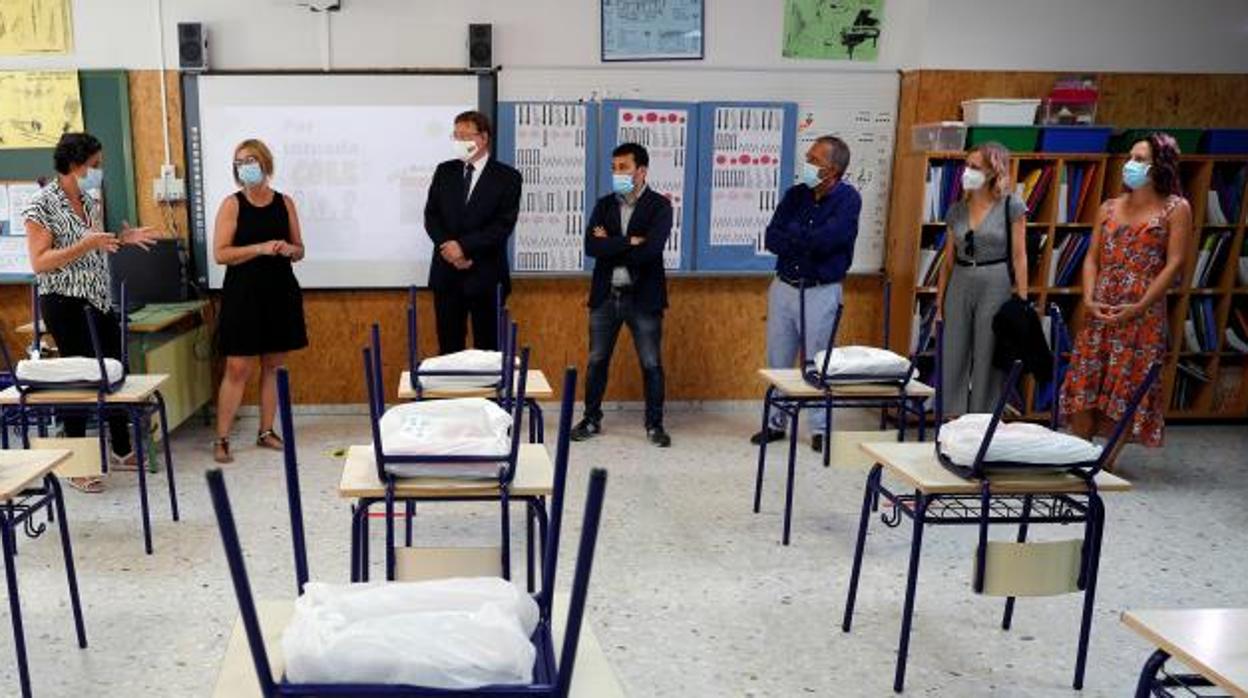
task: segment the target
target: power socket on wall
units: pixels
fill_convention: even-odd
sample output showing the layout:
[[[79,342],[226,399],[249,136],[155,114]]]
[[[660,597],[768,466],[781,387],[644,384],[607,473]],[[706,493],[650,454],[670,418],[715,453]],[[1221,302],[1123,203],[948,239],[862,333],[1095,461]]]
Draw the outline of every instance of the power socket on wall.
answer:
[[[160,177],[152,179],[154,200],[162,203],[183,201],[186,195],[185,188],[185,181],[177,176],[173,165],[164,165],[161,169]]]

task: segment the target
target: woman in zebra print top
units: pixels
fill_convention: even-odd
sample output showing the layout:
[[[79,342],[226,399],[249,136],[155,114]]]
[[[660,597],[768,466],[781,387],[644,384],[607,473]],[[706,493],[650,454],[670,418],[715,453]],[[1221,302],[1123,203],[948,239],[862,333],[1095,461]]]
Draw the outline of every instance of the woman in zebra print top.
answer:
[[[135,245],[148,249],[160,235],[148,228],[127,228],[119,233],[104,232],[101,208],[95,196],[102,184],[102,144],[87,133],[67,133],[60,139],[53,155],[57,175],[23,210],[29,256],[39,289],[42,317],[54,339],[61,356],[95,356],[84,313],[91,312],[106,356],[121,359],[119,322],[111,308],[108,254],[117,251],[121,245]],[[127,421],[123,415],[108,419],[113,455],[112,468],[135,469]],[[104,486],[99,477],[71,478],[71,485],[86,492],[100,492]],[[85,434],[85,417],[67,417],[63,419],[66,436],[80,437]]]

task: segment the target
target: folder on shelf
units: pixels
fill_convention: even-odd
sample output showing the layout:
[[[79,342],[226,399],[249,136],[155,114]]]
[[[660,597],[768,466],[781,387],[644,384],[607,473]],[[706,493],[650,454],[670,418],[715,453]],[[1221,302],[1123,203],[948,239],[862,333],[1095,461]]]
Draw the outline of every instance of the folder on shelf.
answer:
[[[1089,199],[1089,193],[1092,188],[1092,182],[1094,181],[1098,166],[1096,163],[1091,163],[1084,168],[1081,178],[1081,185],[1078,194],[1078,198],[1075,204],[1073,215],[1075,220],[1079,220],[1086,201]]]
[[[1206,204],[1206,224],[1213,225],[1227,225],[1228,221],[1223,211],[1219,198],[1219,192],[1215,189],[1211,189],[1208,193]]]
[[[1075,174],[1072,170],[1078,169],[1068,165],[1062,168],[1059,178],[1058,193],[1058,206],[1057,221],[1060,223],[1069,223],[1069,206],[1070,192]]]

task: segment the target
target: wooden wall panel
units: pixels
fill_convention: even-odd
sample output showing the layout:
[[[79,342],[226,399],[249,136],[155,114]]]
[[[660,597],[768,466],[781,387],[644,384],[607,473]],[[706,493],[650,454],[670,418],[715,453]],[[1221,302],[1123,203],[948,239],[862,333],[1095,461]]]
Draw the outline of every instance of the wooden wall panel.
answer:
[[[766,294],[769,279],[756,277],[684,278],[669,280],[671,305],[664,322],[664,354],[668,400],[707,400],[757,398],[760,394],[754,371],[764,363]],[[401,370],[406,367],[405,293],[400,291],[306,291],[305,307],[311,346],[288,357],[296,401],[315,404],[364,403],[361,350],[367,343],[370,323],[379,321],[382,331],[384,382],[391,400]],[[584,305],[588,290],[587,279],[530,279],[518,279],[509,304],[521,328],[521,342],[533,348],[533,362],[558,386],[564,368],[575,364],[583,377],[588,350],[588,312]],[[878,312],[879,277],[853,277],[846,285],[847,316],[842,324],[842,338],[852,343],[878,343],[882,333]],[[642,400],[640,369],[627,329],[622,330],[609,378],[608,400]],[[423,290],[418,299],[421,350],[424,357],[436,352],[431,295]],[[246,399],[255,401],[254,384]]]
[[[158,205],[153,196],[151,181],[159,177],[164,158],[163,136],[161,131],[160,70],[134,70],[129,73],[130,101],[139,224],[177,234],[186,239],[189,235],[188,213],[185,203]],[[170,158],[176,169],[177,176],[186,179],[181,112],[182,108],[179,76],[176,71],[168,71],[165,75],[169,118]]]

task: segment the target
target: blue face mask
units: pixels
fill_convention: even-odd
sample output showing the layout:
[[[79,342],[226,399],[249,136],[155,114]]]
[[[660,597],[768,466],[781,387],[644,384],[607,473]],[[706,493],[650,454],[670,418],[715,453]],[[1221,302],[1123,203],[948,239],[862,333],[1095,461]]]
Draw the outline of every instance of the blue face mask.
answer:
[[[808,162],[802,163],[802,170],[800,174],[800,181],[804,184],[812,189],[816,188],[822,180],[819,167]]]
[[[633,173],[614,173],[612,176],[612,189],[615,194],[625,196],[632,193],[634,189]]]
[[[76,178],[80,191],[88,191],[100,189],[103,182],[103,173],[100,168],[92,167],[87,170],[86,175]]]
[[[247,187],[255,186],[264,181],[264,174],[261,167],[258,163],[248,162],[238,166],[237,173],[239,180]]]
[[[1147,185],[1149,181],[1149,173],[1152,165],[1134,160],[1130,160],[1123,164],[1122,179],[1124,185],[1132,190],[1139,189]]]

